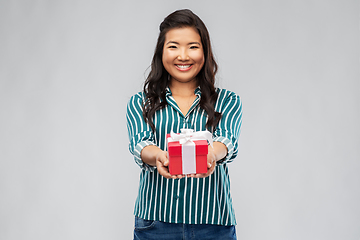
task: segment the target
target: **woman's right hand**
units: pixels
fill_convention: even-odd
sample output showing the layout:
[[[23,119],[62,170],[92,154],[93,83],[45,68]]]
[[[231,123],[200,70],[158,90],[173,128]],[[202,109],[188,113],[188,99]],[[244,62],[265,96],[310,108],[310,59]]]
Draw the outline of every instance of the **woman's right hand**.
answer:
[[[159,151],[156,156],[156,166],[159,173],[159,174],[168,179],[180,179],[184,177],[184,175],[172,175],[169,173],[168,164],[169,166],[168,153],[165,151]]]

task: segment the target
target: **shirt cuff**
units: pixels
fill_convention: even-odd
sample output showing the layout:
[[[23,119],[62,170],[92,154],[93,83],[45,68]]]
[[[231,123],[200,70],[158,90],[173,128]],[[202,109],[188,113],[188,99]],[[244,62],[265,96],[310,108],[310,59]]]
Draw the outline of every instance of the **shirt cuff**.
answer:
[[[218,136],[213,139],[213,142],[220,142],[224,144],[227,148],[227,155],[222,159],[218,161],[217,160],[217,165],[228,163],[232,161],[232,157],[234,152],[234,146],[230,140],[229,139],[222,136]]]
[[[139,142],[136,146],[134,150],[134,157],[136,164],[138,164],[141,168],[142,169],[147,170],[151,172],[153,172],[154,171],[156,167],[150,165],[143,162],[141,158],[141,151],[142,151],[144,147],[152,145],[156,145],[153,142],[144,140],[146,141]]]

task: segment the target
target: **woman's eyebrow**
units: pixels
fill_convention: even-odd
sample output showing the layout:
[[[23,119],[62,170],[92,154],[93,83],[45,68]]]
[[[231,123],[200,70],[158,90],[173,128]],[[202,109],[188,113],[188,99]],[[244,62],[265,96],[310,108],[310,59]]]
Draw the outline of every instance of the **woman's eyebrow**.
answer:
[[[199,42],[192,42],[188,43],[188,45],[196,44],[201,45]]]
[[[174,41],[170,41],[166,43],[166,45],[171,44],[175,44],[180,45],[178,42]],[[202,45],[198,42],[191,42],[186,45],[198,44],[196,45]]]
[[[173,44],[178,44],[179,46],[179,43],[174,41],[170,41],[165,44],[167,45],[172,43]]]

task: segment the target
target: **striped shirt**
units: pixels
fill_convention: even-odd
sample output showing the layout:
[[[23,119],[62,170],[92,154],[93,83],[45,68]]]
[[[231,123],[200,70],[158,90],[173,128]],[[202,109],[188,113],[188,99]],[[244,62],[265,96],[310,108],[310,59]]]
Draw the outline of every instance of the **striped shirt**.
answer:
[[[127,124],[129,139],[129,150],[134,156],[135,162],[141,167],[140,180],[138,194],[135,204],[134,214],[142,219],[161,221],[171,223],[200,224],[236,225],[235,215],[232,205],[232,200],[230,192],[230,182],[227,164],[236,157],[238,150],[238,141],[242,119],[242,104],[239,96],[232,92],[224,89],[216,89],[218,96],[215,106],[215,111],[223,113],[221,119],[213,132],[213,141],[221,142],[226,145],[228,152],[226,157],[218,162],[213,173],[205,178],[166,179],[158,173],[156,168],[142,162],[140,154],[144,146],[155,145],[166,151],[166,134],[172,131],[179,133],[181,128],[188,128],[198,131],[206,130],[205,126],[207,119],[207,114],[200,106],[201,91],[199,87],[195,91],[196,98],[185,117],[173,98],[169,88],[166,89],[166,107],[156,112],[153,119],[157,132],[152,131],[150,127],[144,120],[142,114],[142,106],[145,95],[141,92],[131,97],[127,106]]]

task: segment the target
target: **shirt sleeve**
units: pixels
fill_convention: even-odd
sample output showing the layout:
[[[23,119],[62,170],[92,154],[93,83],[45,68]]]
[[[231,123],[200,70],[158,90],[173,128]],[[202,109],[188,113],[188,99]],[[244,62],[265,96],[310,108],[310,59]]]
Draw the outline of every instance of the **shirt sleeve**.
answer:
[[[242,121],[242,103],[240,97],[236,94],[232,92],[224,90],[220,90],[218,97],[218,100],[215,106],[216,111],[221,112],[222,116],[217,126],[214,131],[213,136],[213,141],[223,143],[227,148],[227,154],[225,158],[217,162],[217,164],[222,164],[232,162],[237,155],[238,151],[238,138],[239,138]]]
[[[150,126],[144,120],[142,113],[143,94],[139,93],[131,97],[127,105],[127,111],[126,116],[129,141],[129,150],[134,157],[135,162],[144,170],[154,171],[155,167],[149,165],[143,162],[141,158],[141,152],[144,147],[151,145],[156,145],[154,138],[154,135],[152,131]]]

